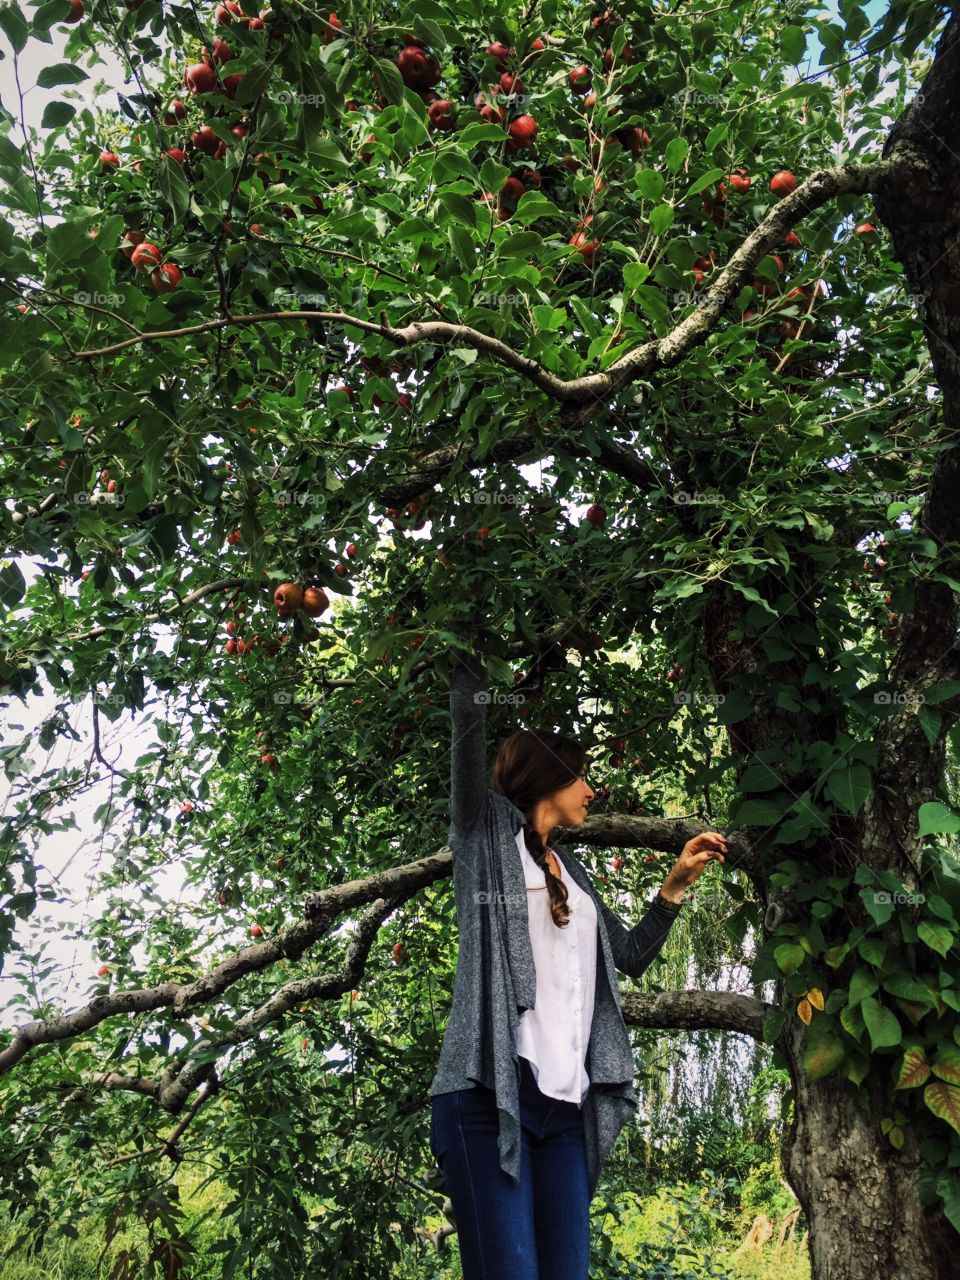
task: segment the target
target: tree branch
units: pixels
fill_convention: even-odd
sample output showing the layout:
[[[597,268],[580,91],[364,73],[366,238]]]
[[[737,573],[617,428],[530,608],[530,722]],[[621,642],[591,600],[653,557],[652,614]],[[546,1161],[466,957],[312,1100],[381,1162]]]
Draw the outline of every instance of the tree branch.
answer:
[[[189,1052],[237,1044],[305,999],[336,997],[355,986],[362,974],[366,956],[379,928],[388,915],[423,888],[452,874],[453,854],[446,846],[428,857],[360,879],[352,880],[307,896],[304,903],[305,918],[271,940],[246,947],[216,965],[192,984],[163,983],[155,987],[99,996],[80,1009],[64,1016],[24,1023],[14,1031],[12,1042],[0,1052],[0,1074],[9,1070],[33,1048],[66,1039],[119,1014],[169,1008],[179,1016],[198,1006],[208,1004],[247,974],[263,971],[281,959],[297,959],[332,928],[338,917],[356,907],[372,904],[358,925],[343,967],[337,973],[296,980],[279,989],[263,1004],[240,1019],[233,1031],[213,1044],[203,1040]],[[607,815],[588,818],[583,827],[572,833],[577,841],[587,845],[654,848],[677,853],[686,841],[709,827],[682,819],[661,819]],[[213,1069],[208,1060],[171,1071],[159,1082],[138,1082],[138,1091],[155,1093],[166,1110],[178,1110],[188,1093]],[[754,864],[743,833],[733,833],[727,838],[734,863],[749,872]]]
[[[455,344],[473,348],[523,376],[552,398],[565,405],[594,405],[623,389],[636,379],[675,365],[710,334],[762,257],[783,240],[786,231],[808,214],[838,195],[889,192],[892,196],[912,182],[922,185],[936,177],[927,159],[907,147],[885,159],[867,164],[839,166],[819,170],[799,184],[795,191],[771,209],[705,291],[697,308],[663,338],[653,339],[617,360],[608,370],[565,381],[495,337],[464,325],[442,321],[415,321],[399,327],[360,318],[341,311],[285,311],[237,315],[170,330],[152,331],[99,348],[71,353],[67,360],[93,360],[143,342],[186,337],[227,327],[305,319],[328,322],[384,337],[399,347],[411,347],[423,343],[445,346]]]
[[[620,994],[624,1020],[628,1025],[666,1030],[726,1030],[744,1033],[759,1041],[763,1041],[763,1024],[766,1017],[778,1011],[776,1006],[731,992],[694,990],[656,993],[632,993]]]

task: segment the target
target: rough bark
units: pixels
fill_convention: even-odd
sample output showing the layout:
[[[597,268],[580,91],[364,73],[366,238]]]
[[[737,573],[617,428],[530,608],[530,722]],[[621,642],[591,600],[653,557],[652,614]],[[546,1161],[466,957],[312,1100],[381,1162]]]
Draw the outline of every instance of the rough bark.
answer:
[[[832,1075],[811,1084],[799,1065],[802,1049],[800,1034],[785,1036],[794,1093],[794,1121],[783,1145],[783,1170],[801,1204],[809,1226],[808,1238],[813,1280],[948,1280],[957,1276],[957,1235],[939,1213],[928,1215],[921,1205],[918,1192],[920,1160],[913,1135],[907,1131],[903,1150],[897,1151],[880,1131],[879,1120],[895,1106],[871,1072],[864,1082],[870,1096],[870,1107],[861,1110],[845,1078]]]

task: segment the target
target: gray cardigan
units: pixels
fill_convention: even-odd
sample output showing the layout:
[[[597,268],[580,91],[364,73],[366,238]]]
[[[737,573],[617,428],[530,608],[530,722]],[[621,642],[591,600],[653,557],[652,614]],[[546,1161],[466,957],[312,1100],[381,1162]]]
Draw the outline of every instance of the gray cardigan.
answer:
[[[524,875],[516,838],[525,816],[511,801],[487,788],[485,749],[487,679],[481,658],[458,654],[450,685],[452,731],[450,847],[454,856],[454,893],[460,939],[452,1005],[430,1096],[481,1085],[494,1090],[498,1106],[500,1167],[518,1183],[520,1174],[519,1065],[515,1048],[519,1015],[535,1005],[536,979],[530,940]],[[615,970],[638,978],[660,952],[677,914],[653,901],[640,921],[630,929],[600,900],[583,865],[559,844],[551,844],[567,875],[593,898],[597,908],[599,957],[587,1065],[590,1088],[582,1106],[590,1198],[594,1196],[602,1165],[637,1103],[631,1047],[622,1014]]]

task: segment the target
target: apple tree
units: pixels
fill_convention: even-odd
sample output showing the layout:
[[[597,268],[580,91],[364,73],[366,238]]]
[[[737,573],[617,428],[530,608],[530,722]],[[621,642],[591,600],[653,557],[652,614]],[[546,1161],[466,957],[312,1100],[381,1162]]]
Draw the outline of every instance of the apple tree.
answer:
[[[944,4],[895,2],[875,18],[853,0],[832,17],[805,0],[721,6],[401,3],[319,12],[294,0],[162,6],[155,0],[11,0],[0,11],[7,63],[0,142],[0,396],[3,410],[0,677],[10,809],[0,833],[0,946],[17,1016],[0,1039],[5,1114],[17,1141],[3,1150],[0,1191],[36,1225],[65,1229],[84,1208],[149,1229],[144,1263],[173,1275],[191,1259],[169,1167],[211,1152],[223,1186],[223,1274],[292,1275],[321,1264],[332,1276],[400,1258],[399,1181],[422,1170],[426,1091],[439,1048],[455,951],[446,816],[451,658],[484,642],[497,739],[526,723],[574,727],[609,780],[609,795],[575,838],[596,870],[600,849],[619,849],[637,904],[658,884],[656,861],[711,825],[728,831],[731,855],[709,903],[733,957],[749,949],[757,998],[705,990],[623,991],[624,1016],[638,1029],[728,1029],[769,1047],[791,1078],[795,1117],[785,1140],[785,1172],[805,1211],[815,1280],[930,1280],[950,1275],[960,1232],[960,884],[947,760],[958,744],[960,173],[953,139],[960,110],[960,19]],[[97,815],[114,844],[92,874],[97,910],[77,924],[96,952],[88,983],[64,1002],[44,914],[62,895],[36,841],[72,829],[77,800],[101,777],[111,788]],[[41,753],[73,737],[74,708],[92,734],[83,766],[45,767]],[[392,1168],[325,1157],[360,1131],[388,1145]],[[110,759],[105,737],[127,720],[150,732],[135,761]],[[100,48],[122,62],[124,89],[89,105]],[[16,717],[43,689],[55,703],[36,730],[17,733]],[[65,55],[28,74],[32,54],[67,23]],[[59,90],[35,125],[25,115],[31,87]],[[672,784],[695,817],[653,817]]]

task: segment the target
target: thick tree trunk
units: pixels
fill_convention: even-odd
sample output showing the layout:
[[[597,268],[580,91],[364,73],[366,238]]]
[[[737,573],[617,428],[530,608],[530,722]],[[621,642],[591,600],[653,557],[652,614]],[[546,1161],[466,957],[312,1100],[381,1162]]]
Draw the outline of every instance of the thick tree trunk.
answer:
[[[921,1205],[918,1192],[919,1154],[909,1128],[903,1149],[897,1151],[880,1130],[880,1117],[891,1114],[896,1104],[868,1076],[863,1085],[870,1091],[870,1106],[862,1111],[846,1078],[837,1072],[815,1083],[806,1080],[800,1061],[802,1042],[799,1034],[789,1037],[788,1058],[794,1085],[795,1118],[783,1146],[783,1170],[806,1214],[812,1280],[955,1280],[958,1274],[957,1235],[940,1214],[928,1215]]]

